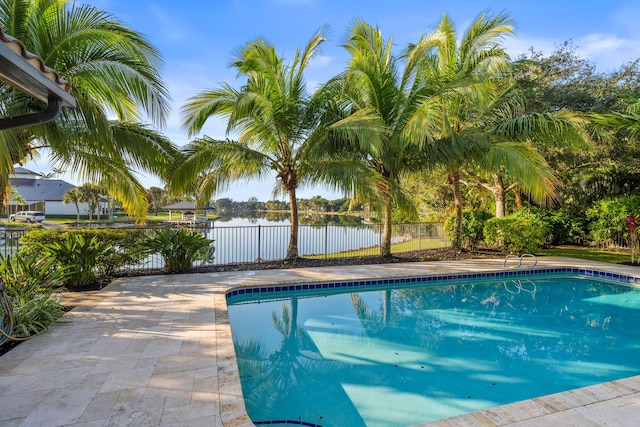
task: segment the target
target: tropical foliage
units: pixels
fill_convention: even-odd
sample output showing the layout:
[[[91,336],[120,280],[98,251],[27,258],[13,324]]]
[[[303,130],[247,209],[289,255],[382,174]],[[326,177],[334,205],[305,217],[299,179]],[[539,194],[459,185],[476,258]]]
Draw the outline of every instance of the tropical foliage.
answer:
[[[510,253],[516,254],[529,253],[535,253],[541,249],[545,244],[550,231],[548,225],[542,216],[529,210],[523,209],[514,214],[501,218],[492,218],[486,221],[483,231],[486,242],[491,245],[497,246]]]
[[[138,250],[138,245],[145,235],[144,230],[90,228],[92,229],[55,229],[31,231],[21,238],[22,247],[19,252],[20,256],[42,258],[55,255],[57,247],[65,248],[67,265],[73,271],[89,268],[96,276],[97,280],[112,276],[124,266],[137,264],[142,257]],[[91,245],[91,261],[83,259],[82,249],[86,245]],[[74,246],[77,251],[67,252],[66,246],[65,242],[70,242],[73,250]],[[89,265],[92,267],[73,266],[76,260],[82,265]],[[93,253],[96,249],[100,249],[97,254]],[[87,281],[91,274],[87,272]]]
[[[66,240],[59,242],[55,242],[42,245],[42,255],[56,265],[56,268],[63,269],[63,284],[69,287],[81,287],[92,284],[96,281],[97,276],[96,271],[99,264],[99,258],[113,249],[95,238],[88,239],[80,234],[68,234]]]
[[[4,284],[6,292],[12,303],[13,309],[13,329],[12,336],[18,338],[26,338],[47,330],[51,326],[60,321],[64,314],[63,308],[56,293],[56,289],[61,285],[62,281],[63,270],[54,267],[52,261],[33,256],[27,257],[15,256],[11,255],[0,259],[0,281]]]
[[[246,80],[239,90],[228,84],[201,92],[189,100],[182,110],[185,127],[190,135],[197,134],[209,118],[217,116],[227,119],[227,133],[238,133],[238,141],[221,141],[205,137],[194,140],[184,151],[184,161],[171,176],[174,186],[184,189],[196,187],[195,193],[205,200],[215,191],[226,189],[231,183],[248,178],[266,178],[272,171],[276,177],[275,193],[288,195],[291,224],[291,231],[286,258],[291,259],[298,257],[298,219],[297,190],[301,185],[325,183],[334,188],[349,188],[350,182],[344,176],[358,167],[342,158],[331,157],[323,147],[327,131],[323,125],[326,106],[321,94],[308,95],[303,73],[325,39],[321,31],[315,34],[302,51],[297,50],[292,62],[288,64],[277,54],[274,46],[260,39],[249,43],[234,55],[232,65]]]
[[[182,228],[173,228],[168,227],[158,230],[153,230],[152,235],[143,240],[140,245],[141,254],[147,256],[155,254],[159,254],[162,258],[164,262],[164,270],[168,273],[178,273],[186,271],[193,267],[193,263],[198,261],[208,263],[213,260],[214,251],[213,242],[205,237],[200,233]]]
[[[46,148],[51,152],[50,163],[61,170],[66,170],[87,181],[106,183],[106,189],[123,203],[126,210],[142,219],[147,211],[147,203],[142,186],[135,175],[135,169],[163,176],[175,153],[175,148],[169,140],[151,127],[139,122],[144,116],[162,126],[170,109],[168,93],[158,69],[161,59],[159,53],[142,35],[127,27],[112,15],[94,6],[71,3],[65,0],[0,0],[0,24],[6,32],[22,41],[28,50],[42,59],[72,85],[77,107],[64,109],[60,117],[51,123],[0,132],[0,190],[4,195],[9,175],[14,165],[34,156]],[[0,112],[4,116],[14,116],[43,109],[43,104],[8,86],[0,86]]]

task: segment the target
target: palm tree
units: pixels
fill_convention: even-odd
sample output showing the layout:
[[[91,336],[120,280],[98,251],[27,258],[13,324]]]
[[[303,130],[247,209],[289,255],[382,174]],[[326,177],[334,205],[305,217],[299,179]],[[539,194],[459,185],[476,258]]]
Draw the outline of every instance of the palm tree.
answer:
[[[251,42],[235,54],[232,64],[247,80],[239,90],[228,84],[202,92],[191,98],[182,110],[184,125],[191,137],[199,132],[210,117],[218,116],[228,119],[227,132],[238,132],[238,141],[220,141],[207,137],[196,139],[183,150],[184,160],[171,176],[171,181],[177,190],[186,190],[196,177],[200,176],[195,193],[208,201],[214,192],[227,188],[230,183],[245,179],[266,177],[273,171],[276,176],[275,194],[288,194],[291,226],[286,259],[298,258],[298,203],[296,193],[299,187],[310,182],[325,182],[338,189],[352,169],[345,167],[345,158],[329,158],[327,151],[319,148],[326,139],[327,129],[322,124],[325,102],[320,93],[308,95],[303,73],[324,40],[321,30],[312,37],[302,52],[298,49],[291,64],[286,64],[276,52],[275,47],[260,39]]]
[[[446,147],[470,148],[486,147],[486,140],[471,136],[464,135],[464,131],[475,124],[471,123],[485,107],[495,99],[491,97],[500,78],[509,73],[510,61],[501,43],[504,38],[514,33],[512,20],[508,14],[501,13],[494,16],[485,12],[479,15],[469,26],[460,38],[450,18],[445,13],[434,31],[423,35],[417,44],[408,46],[407,54],[408,58],[422,58],[420,72],[429,83],[432,100],[437,106],[440,121],[438,135],[439,145]],[[459,246],[463,206],[459,166],[465,157],[461,156],[453,156],[447,164],[449,182],[453,188],[456,216],[454,246]]]
[[[78,225],[80,220],[80,205],[83,201],[83,196],[81,188],[77,187],[73,187],[75,188],[70,189],[64,194],[62,202],[66,204],[74,203],[75,207],[76,207],[77,217],[76,225]]]
[[[54,69],[72,85],[78,108],[64,110],[58,119],[50,123],[0,133],[0,187],[5,186],[13,166],[45,148],[51,151],[50,161],[60,170],[69,170],[87,181],[98,182],[105,178],[109,185],[109,193],[117,195],[127,210],[143,219],[148,206],[142,188],[132,169],[163,175],[176,150],[169,140],[153,129],[138,122],[143,116],[160,125],[164,124],[169,108],[168,92],[156,67],[161,60],[155,48],[141,35],[122,24],[112,15],[93,6],[70,4],[65,0],[0,0],[0,24],[6,32],[21,40],[29,51],[41,57],[48,66]],[[42,109],[41,103],[9,87],[1,86],[0,91],[0,109],[3,115],[15,115]]]
[[[384,40],[380,30],[358,19],[351,27],[345,47],[351,55],[347,71],[328,83],[324,90],[334,94],[337,106],[341,108],[343,118],[330,127],[335,149],[358,153],[369,175],[366,179],[352,182],[355,200],[370,204],[383,213],[384,223],[381,250],[383,256],[391,256],[392,209],[396,207],[412,213],[415,209],[400,185],[402,175],[416,166],[412,160],[420,148],[428,144],[435,129],[437,111],[431,108],[427,83],[417,72],[421,58],[408,58],[401,73],[399,69],[399,60],[391,52],[392,40]]]
[[[559,181],[536,145],[550,145],[587,148],[590,139],[586,129],[588,122],[581,114],[569,111],[561,111],[554,113],[524,114],[523,102],[517,94],[511,95],[508,89],[498,96],[498,101],[493,104],[470,125],[466,132],[477,138],[485,138],[489,143],[486,151],[481,155],[462,164],[460,169],[478,185],[493,193],[497,218],[505,216],[505,194],[514,189],[523,192],[539,205],[546,206],[559,201]]]
[[[595,113],[590,114],[592,119],[599,129],[612,129],[623,130],[627,132],[631,138],[638,138],[640,135],[640,99],[630,102],[625,112]]]

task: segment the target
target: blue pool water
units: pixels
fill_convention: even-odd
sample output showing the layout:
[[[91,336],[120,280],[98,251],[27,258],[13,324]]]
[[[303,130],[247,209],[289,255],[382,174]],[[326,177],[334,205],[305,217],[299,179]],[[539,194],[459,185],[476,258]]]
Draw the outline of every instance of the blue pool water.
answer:
[[[348,288],[305,289],[280,292],[264,289],[251,294],[228,295],[228,309],[247,411],[254,423],[277,425],[402,427],[557,392],[640,374],[640,290],[626,283],[575,274],[540,274],[529,276],[459,279],[425,283],[401,283]]]

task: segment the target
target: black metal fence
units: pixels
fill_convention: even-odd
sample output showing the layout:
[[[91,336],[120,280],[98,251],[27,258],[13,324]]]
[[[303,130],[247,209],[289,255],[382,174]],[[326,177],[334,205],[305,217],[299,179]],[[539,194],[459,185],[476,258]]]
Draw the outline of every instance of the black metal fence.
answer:
[[[290,225],[221,226],[217,226],[213,223],[180,224],[200,233],[212,241],[215,251],[212,265],[244,264],[257,263],[279,260],[286,257],[291,229]],[[382,225],[376,224],[363,225],[299,225],[298,252],[301,257],[326,259],[331,258],[379,255],[382,241]],[[392,253],[397,253],[427,249],[448,247],[450,244],[445,235],[442,224],[430,223],[426,224],[397,224],[392,227]],[[4,239],[0,239],[0,249],[3,255],[16,252],[20,246],[20,238],[29,230],[8,228],[5,232]],[[135,265],[126,266],[123,270],[141,272],[161,269],[165,263],[159,255],[152,255]],[[149,227],[149,234],[155,228]]]

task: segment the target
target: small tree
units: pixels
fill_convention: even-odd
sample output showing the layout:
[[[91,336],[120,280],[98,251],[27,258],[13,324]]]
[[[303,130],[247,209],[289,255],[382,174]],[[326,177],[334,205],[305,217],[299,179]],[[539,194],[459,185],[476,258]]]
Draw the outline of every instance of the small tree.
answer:
[[[81,189],[78,187],[74,187],[66,192],[63,197],[62,203],[67,204],[73,203],[75,205],[77,214],[76,225],[78,225],[80,220],[80,204],[83,200],[83,195]]]

